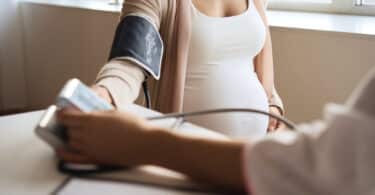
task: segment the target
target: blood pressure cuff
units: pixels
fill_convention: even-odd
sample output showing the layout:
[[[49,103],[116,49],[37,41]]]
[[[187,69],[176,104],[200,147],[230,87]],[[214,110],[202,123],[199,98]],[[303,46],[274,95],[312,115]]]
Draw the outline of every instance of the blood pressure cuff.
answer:
[[[163,42],[157,29],[152,23],[145,18],[140,16],[135,16],[131,15],[125,17],[120,23],[117,28],[114,41],[112,47],[109,60],[128,60],[134,63],[144,69],[144,71],[158,80],[160,78],[161,66],[162,59],[164,47],[163,46]]]

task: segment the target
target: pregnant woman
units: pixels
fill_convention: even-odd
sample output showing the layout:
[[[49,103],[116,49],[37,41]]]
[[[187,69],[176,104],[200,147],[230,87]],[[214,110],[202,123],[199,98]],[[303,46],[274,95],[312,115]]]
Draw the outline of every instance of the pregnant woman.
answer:
[[[138,96],[142,83],[151,76],[159,80],[151,86],[153,108],[165,113],[220,108],[254,108],[281,115],[283,111],[282,103],[274,87],[274,75],[271,40],[265,13],[265,4],[264,0],[167,0],[126,0],[123,7],[122,19],[117,29],[115,39],[112,47],[110,61],[99,72],[94,90],[102,97],[116,106],[120,107],[134,101]],[[191,118],[192,122],[234,137],[253,136],[259,136],[278,128],[278,123],[263,116],[236,113],[230,114]]]

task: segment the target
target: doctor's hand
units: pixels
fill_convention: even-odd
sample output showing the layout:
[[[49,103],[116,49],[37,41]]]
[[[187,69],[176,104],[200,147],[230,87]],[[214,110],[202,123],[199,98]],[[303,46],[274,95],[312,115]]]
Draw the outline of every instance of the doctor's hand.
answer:
[[[109,91],[104,87],[99,86],[97,85],[93,85],[91,88],[97,95],[112,105],[114,105],[114,102],[112,97]]]
[[[119,166],[135,166],[143,163],[144,154],[147,152],[147,147],[148,141],[146,135],[150,128],[146,120],[127,113],[121,113],[116,111],[85,113],[75,110],[65,110],[58,113],[58,120],[67,127],[69,140],[68,145],[69,150],[58,150],[57,153],[61,159],[71,163],[90,164],[116,165]]]
[[[267,131],[269,132],[273,132],[283,127],[283,126],[280,122],[280,121],[272,117],[269,118],[269,123]],[[280,110],[277,108],[272,106],[270,107],[269,108],[269,112],[276,115],[281,116]]]

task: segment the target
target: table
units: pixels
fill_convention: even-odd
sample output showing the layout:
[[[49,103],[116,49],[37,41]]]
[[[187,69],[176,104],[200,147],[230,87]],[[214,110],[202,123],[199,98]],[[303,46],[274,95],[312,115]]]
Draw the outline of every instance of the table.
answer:
[[[67,177],[58,173],[55,166],[57,160],[54,156],[53,150],[44,143],[35,135],[33,130],[42,115],[43,111],[34,112],[3,117],[0,118],[0,160],[1,164],[0,169],[0,194],[14,195],[19,194],[28,194],[33,195],[48,194],[55,190]]]
[[[68,177],[59,173],[56,169],[57,160],[52,149],[35,135],[34,128],[42,116],[43,111],[37,111],[26,113],[1,117],[0,118],[0,194],[13,195],[25,194],[36,195],[50,194],[65,181]],[[116,187],[125,192],[134,193],[137,189],[138,195],[145,194],[149,194],[151,186],[145,186],[137,184],[127,183]],[[209,131],[205,131],[187,123],[183,125],[181,133],[191,133],[195,131],[195,135],[199,136],[206,135],[220,138],[220,135],[216,135]],[[191,193],[154,187],[157,194],[172,194],[174,195],[197,194],[191,191]],[[140,114],[146,111],[133,106],[129,110]],[[174,121],[169,121],[169,123]]]

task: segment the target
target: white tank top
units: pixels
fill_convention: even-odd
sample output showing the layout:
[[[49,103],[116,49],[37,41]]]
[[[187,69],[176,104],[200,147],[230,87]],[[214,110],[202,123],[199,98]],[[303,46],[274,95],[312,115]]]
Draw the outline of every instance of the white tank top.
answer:
[[[266,94],[254,70],[254,66],[253,62],[254,58],[261,50],[265,42],[266,34],[265,26],[252,0],[249,0],[248,7],[246,11],[239,15],[228,17],[212,17],[200,12],[191,1],[192,23],[192,34],[189,53],[185,90],[184,103],[183,107],[184,111],[193,111],[205,109],[222,108],[253,108],[268,111],[268,103]],[[254,114],[237,114],[223,114],[200,117],[189,118],[188,120],[197,124],[234,137],[251,137],[265,135],[268,124],[268,117]]]

